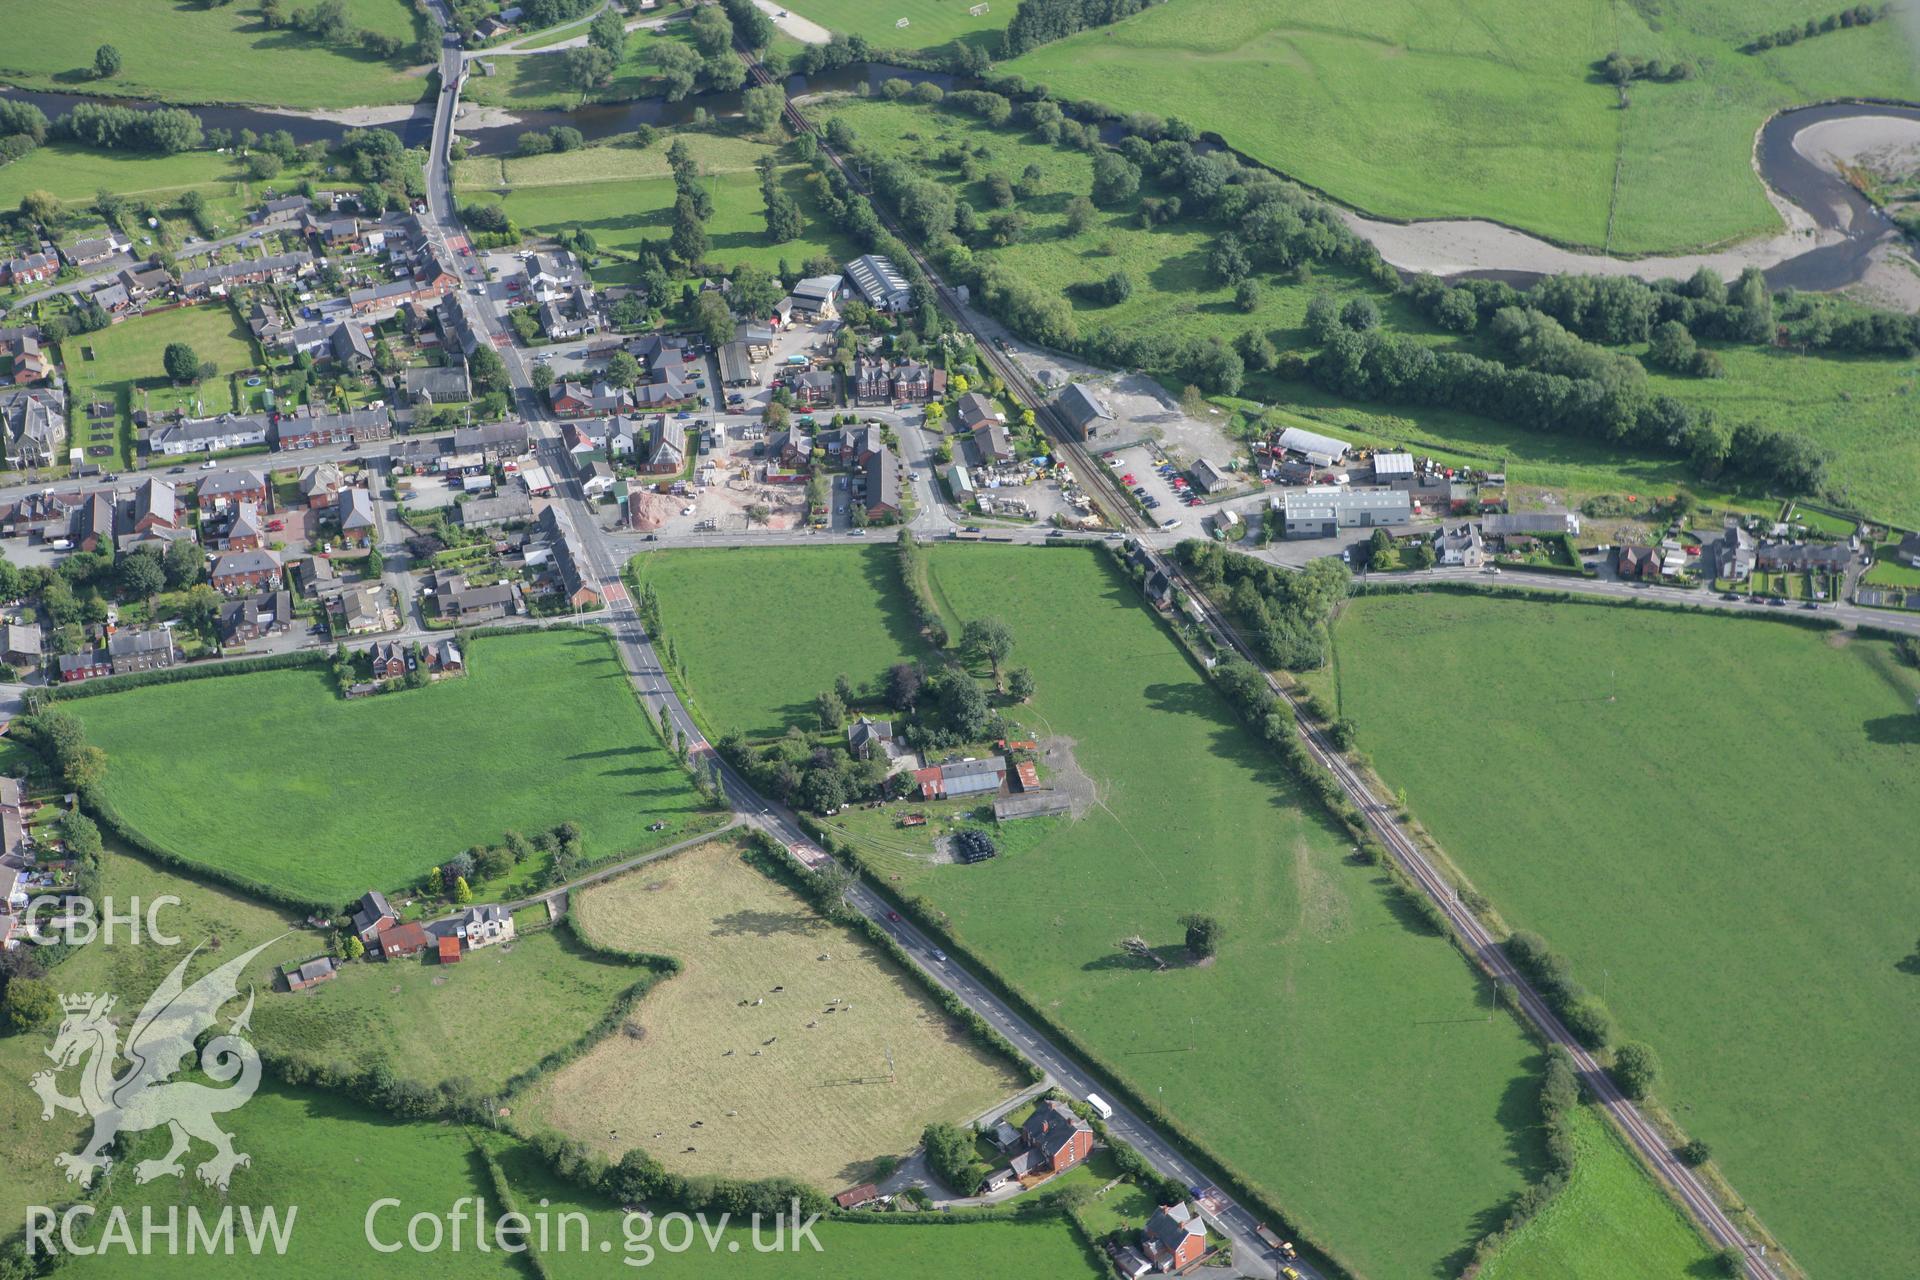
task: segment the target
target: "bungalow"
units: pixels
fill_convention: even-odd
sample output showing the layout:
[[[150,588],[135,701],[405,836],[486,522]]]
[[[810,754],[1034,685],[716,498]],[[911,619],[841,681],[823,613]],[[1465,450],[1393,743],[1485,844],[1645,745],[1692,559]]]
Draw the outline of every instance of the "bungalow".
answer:
[[[175,281],[173,274],[160,263],[124,268],[114,278],[126,291],[132,301],[141,302],[168,292],[174,287]]]
[[[366,545],[377,529],[371,494],[365,488],[349,487],[337,492],[336,519],[340,527],[343,540],[353,545]]]
[[[836,1194],[834,1198],[835,1205],[842,1210],[855,1210],[872,1203],[881,1198],[876,1184],[867,1183]]]
[[[413,957],[418,954],[428,946],[431,940],[425,929],[418,923],[409,922],[394,925],[378,935],[379,951],[388,960]]]
[[[866,470],[865,507],[870,520],[901,516],[902,511],[902,464],[890,449],[883,448],[868,459]]]
[[[131,248],[131,243],[110,230],[105,237],[90,237],[77,240],[60,252],[70,266],[82,269],[99,265]]]
[[[261,473],[248,470],[215,471],[202,479],[196,488],[196,501],[203,515],[219,511],[239,502],[250,502],[264,506],[268,502],[269,492],[268,482]]]
[[[102,649],[90,649],[74,654],[61,655],[56,661],[61,681],[70,683],[110,675],[112,668],[108,654]]]
[[[1048,1177],[1064,1172],[1085,1159],[1092,1149],[1093,1134],[1090,1126],[1056,1098],[1042,1100],[1021,1128],[1025,1148],[1011,1161],[1014,1172],[1023,1178],[1035,1176]]]
[[[529,520],[533,517],[532,501],[528,494],[516,489],[507,489],[493,496],[474,498],[456,505],[456,523],[465,528],[488,528]]]
[[[294,967],[283,966],[282,971],[290,992],[296,992],[306,990],[337,977],[338,973],[332,958],[323,956]]]
[[[222,645],[228,647],[244,644],[270,635],[288,633],[293,619],[292,596],[287,590],[277,590],[246,598],[223,602],[218,618],[218,628]]]
[[[266,415],[242,415],[226,413],[217,417],[204,419],[184,419],[155,426],[149,431],[146,444],[150,453],[177,456],[193,453],[215,453],[267,444],[271,425]]]
[[[335,505],[337,496],[345,483],[343,473],[337,464],[327,462],[302,468],[297,475],[297,489],[309,510],[321,510]]]
[[[371,944],[383,932],[398,922],[398,917],[383,894],[377,890],[369,890],[358,902],[352,914],[352,928],[364,943]]]
[[[214,563],[210,576],[211,586],[225,594],[233,595],[243,591],[256,592],[279,581],[282,565],[278,554],[271,550],[257,549],[222,554]]]
[[[114,675],[172,667],[181,655],[172,638],[172,632],[163,626],[137,630],[124,629],[113,632],[108,639],[107,650],[109,662]]]
[[[1206,1253],[1206,1232],[1197,1212],[1183,1200],[1172,1205],[1159,1207],[1149,1219],[1142,1234],[1142,1242],[1148,1258],[1160,1272],[1176,1272],[1190,1266]]]
[[[518,589],[512,583],[500,583],[489,586],[476,588],[465,588],[439,596],[440,615],[443,619],[465,623],[482,623],[516,615],[522,604]]]
[[[837,301],[844,281],[840,275],[811,277],[801,280],[794,286],[790,296],[792,301],[791,311],[805,317],[830,320],[838,317]]]

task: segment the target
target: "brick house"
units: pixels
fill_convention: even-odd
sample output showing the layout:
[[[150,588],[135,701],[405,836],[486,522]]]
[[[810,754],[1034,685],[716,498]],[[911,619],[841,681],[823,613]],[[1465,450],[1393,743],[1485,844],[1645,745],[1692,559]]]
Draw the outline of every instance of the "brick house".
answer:
[[[223,554],[214,563],[210,580],[215,589],[227,594],[236,594],[242,591],[256,592],[279,583],[281,563],[277,554],[270,550],[258,549]]]
[[[368,653],[373,679],[389,679],[405,676],[407,669],[405,647],[396,641],[382,641],[374,644]]]
[[[1142,1242],[1149,1260],[1160,1272],[1173,1272],[1181,1270],[1199,1260],[1206,1253],[1206,1233],[1197,1213],[1185,1201],[1159,1207],[1149,1219],[1142,1234]]]
[[[56,660],[61,681],[70,683],[112,674],[111,664],[105,649],[91,649],[76,654],[62,655]]]
[[[238,502],[252,502],[264,508],[268,504],[269,486],[264,474],[249,470],[216,471],[201,480],[196,488],[196,502],[203,515],[221,510]]]
[[[1090,1126],[1059,1100],[1047,1099],[1041,1102],[1022,1127],[1024,1149],[1014,1156],[1011,1165],[1017,1177],[1049,1177],[1066,1171],[1084,1160],[1092,1148],[1093,1134]]]

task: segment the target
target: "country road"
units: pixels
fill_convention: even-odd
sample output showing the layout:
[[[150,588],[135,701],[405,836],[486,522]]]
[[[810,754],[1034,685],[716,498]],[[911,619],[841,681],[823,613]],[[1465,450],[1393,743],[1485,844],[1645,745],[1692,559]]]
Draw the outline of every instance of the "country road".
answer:
[[[810,844],[794,813],[760,795],[715,752],[671,685],[620,576],[621,559],[637,548],[601,529],[581,491],[579,471],[559,441],[557,425],[533,387],[527,360],[510,340],[491,304],[473,308],[482,333],[495,341],[508,370],[518,408],[560,480],[556,510],[582,546],[587,571],[597,580],[608,606],[602,615],[642,704],[686,735],[692,756],[711,765],[728,801],[745,822],[790,848]],[[1484,967],[1515,988],[1523,1014],[1552,1042],[1566,1043],[1597,1094],[1652,1167],[1676,1189],[1714,1238],[1741,1248],[1753,1280],[1779,1280],[1759,1246],[1747,1239],[1694,1176],[1669,1154],[1638,1109],[1618,1094],[1595,1060],[1576,1044],[1524,978],[1513,971],[1491,939],[1451,896],[1447,886],[1391,822],[1358,775],[1333,756],[1306,723],[1299,723],[1311,749],[1324,757],[1392,851],[1449,915]],[[1078,1097],[1103,1088],[1096,1076],[1015,1011],[962,963],[939,954],[930,938],[894,915],[873,887],[857,881],[849,891],[850,904],[895,936],[917,966],[969,1006],[1060,1086]],[[428,176],[428,202],[433,233],[449,246],[466,244],[453,204],[448,159],[465,58],[450,40],[442,54],[443,83],[436,108]],[[1113,1133],[1133,1144],[1158,1171],[1191,1187],[1212,1181],[1193,1160],[1126,1106],[1115,1105]],[[1031,404],[1082,474],[1114,496],[1111,477],[1057,424],[1044,398],[1014,362],[984,339],[979,349],[1021,399]],[[1228,1200],[1210,1222],[1233,1245],[1235,1266],[1242,1274],[1273,1277],[1279,1269],[1254,1233],[1256,1220],[1245,1208]],[[929,269],[943,306],[970,332],[968,312]],[[1225,643],[1237,643],[1207,599],[1185,585]],[[749,73],[764,84],[772,78],[748,55]],[[804,132],[812,127],[789,102],[788,117]],[[1129,507],[1114,500],[1114,508],[1132,520]],[[1295,1263],[1299,1273],[1314,1278],[1313,1269]]]

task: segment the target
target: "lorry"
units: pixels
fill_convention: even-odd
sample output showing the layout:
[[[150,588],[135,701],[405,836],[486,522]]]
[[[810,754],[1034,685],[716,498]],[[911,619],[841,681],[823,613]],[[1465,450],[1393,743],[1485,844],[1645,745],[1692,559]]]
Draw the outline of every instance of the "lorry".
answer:
[[[1097,1094],[1089,1093],[1086,1097],[1087,1104],[1104,1120],[1111,1120],[1114,1114],[1113,1108]]]

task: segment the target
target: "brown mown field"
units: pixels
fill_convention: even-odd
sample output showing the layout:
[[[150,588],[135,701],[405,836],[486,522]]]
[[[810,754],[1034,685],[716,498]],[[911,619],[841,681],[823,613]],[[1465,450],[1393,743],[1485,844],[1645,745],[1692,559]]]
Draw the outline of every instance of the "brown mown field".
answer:
[[[847,931],[825,921],[794,893],[747,864],[735,844],[715,841],[594,888],[572,902],[576,927],[595,944],[672,955],[686,967],[643,999],[629,1023],[640,1032],[618,1031],[541,1085],[531,1100],[530,1117],[612,1156],[642,1146],[674,1172],[747,1178],[790,1174],[832,1191],[866,1178],[876,1157],[910,1151],[928,1122],[968,1120],[1019,1090],[1025,1082],[1006,1063],[977,1049],[892,961]]]

